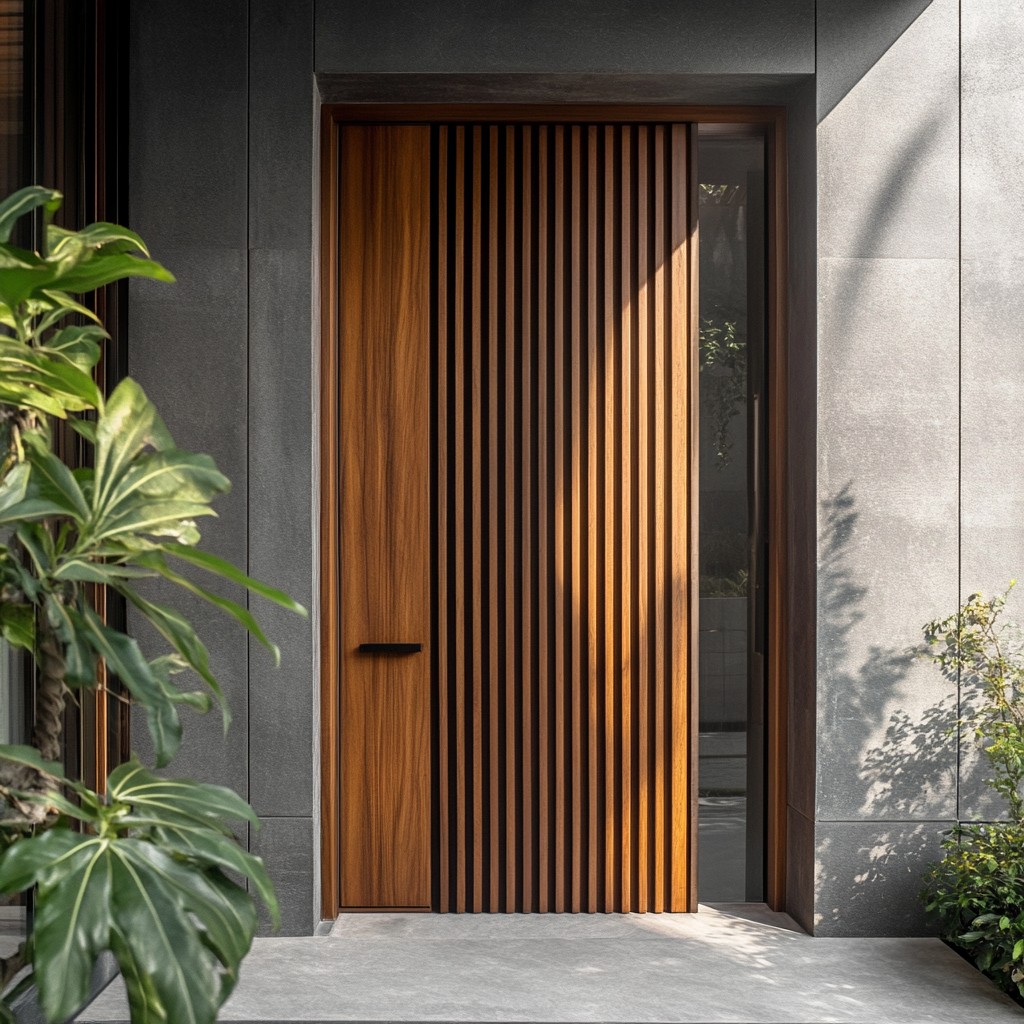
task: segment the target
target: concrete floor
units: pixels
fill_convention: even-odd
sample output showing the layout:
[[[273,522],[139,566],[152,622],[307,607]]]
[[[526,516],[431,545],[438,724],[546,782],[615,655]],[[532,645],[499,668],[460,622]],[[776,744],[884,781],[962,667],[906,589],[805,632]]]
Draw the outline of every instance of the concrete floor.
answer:
[[[347,915],[324,937],[259,939],[243,968],[239,986],[220,1016],[226,1022],[327,1021],[618,1021],[869,1022],[883,1024],[1022,1022],[1022,1011],[937,939],[813,939],[796,929],[788,917],[754,906],[720,906],[692,915]],[[123,988],[116,980],[77,1020],[93,1024],[127,1021]]]

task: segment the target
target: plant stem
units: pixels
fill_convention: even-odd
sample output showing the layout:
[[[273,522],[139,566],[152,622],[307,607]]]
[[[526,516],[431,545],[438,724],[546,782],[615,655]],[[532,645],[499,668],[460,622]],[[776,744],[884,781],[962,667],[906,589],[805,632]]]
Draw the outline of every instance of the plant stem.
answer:
[[[65,680],[66,669],[64,652],[61,643],[46,614],[40,610],[36,617],[38,683],[36,695],[32,743],[45,759],[53,761],[60,759],[64,708],[67,691]]]

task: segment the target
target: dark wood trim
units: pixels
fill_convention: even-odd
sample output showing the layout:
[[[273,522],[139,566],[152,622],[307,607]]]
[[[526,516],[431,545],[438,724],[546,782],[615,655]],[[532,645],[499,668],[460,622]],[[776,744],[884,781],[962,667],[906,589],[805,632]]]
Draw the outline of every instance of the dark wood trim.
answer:
[[[699,728],[699,575],[700,571],[699,552],[700,457],[699,440],[699,221],[698,123],[690,123],[687,135],[688,162],[687,171],[687,199],[689,226],[687,242],[689,285],[687,302],[689,351],[688,370],[689,462],[687,483],[688,497],[688,573],[687,596],[689,635],[687,639],[690,689],[690,724],[688,740],[688,805],[687,912],[697,911],[698,902],[698,870],[699,824],[698,820],[699,746],[697,739]]]
[[[338,192],[337,167],[339,124],[325,107],[321,127],[321,221],[320,225],[321,321],[320,370],[320,592],[321,797],[321,912],[324,919],[336,917],[340,904],[340,863],[339,840],[340,763],[339,694],[340,620],[339,615],[340,571],[338,542],[340,534],[339,457],[338,292]]]
[[[784,116],[784,108],[772,106],[725,107],[664,104],[624,105],[584,103],[572,104],[461,103],[455,104],[413,103],[357,104],[328,104],[322,108],[326,116],[338,123],[442,123],[450,124],[480,122],[521,123],[648,123],[653,122],[772,125]]]
[[[767,756],[766,811],[767,827],[766,858],[767,868],[766,901],[772,910],[783,910],[786,906],[788,774],[788,631],[788,540],[787,459],[788,437],[788,305],[787,301],[788,223],[786,130],[785,111],[779,111],[768,131],[767,164],[769,177],[768,260],[768,571]]]
[[[338,467],[337,260],[338,246],[336,158],[339,126],[344,123],[448,123],[494,121],[505,123],[570,122],[677,122],[760,127],[767,139],[769,187],[768,330],[769,369],[768,414],[769,503],[767,721],[767,873],[766,902],[776,911],[785,907],[787,791],[787,521],[787,275],[786,128],[785,109],[777,106],[718,107],[714,106],[581,104],[348,104],[322,106],[321,161],[321,555],[321,850],[322,910],[324,917],[335,917],[339,906],[338,639]],[[690,828],[689,909],[696,909],[696,821]],[[696,607],[696,559],[692,560],[689,601]],[[696,529],[695,509],[691,511],[692,529]],[[691,743],[691,757],[696,757],[696,745]]]

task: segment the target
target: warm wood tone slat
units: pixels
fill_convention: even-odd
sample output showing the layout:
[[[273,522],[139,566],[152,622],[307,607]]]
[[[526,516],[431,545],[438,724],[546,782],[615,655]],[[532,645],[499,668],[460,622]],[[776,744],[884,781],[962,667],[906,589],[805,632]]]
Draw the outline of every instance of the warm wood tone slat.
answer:
[[[571,560],[569,584],[571,719],[571,885],[570,908],[573,913],[581,911],[581,893],[584,834],[584,815],[582,724],[584,693],[587,683],[582,674],[581,652],[583,617],[588,606],[582,584],[582,548],[581,527],[582,491],[581,468],[583,438],[581,416],[581,363],[583,344],[581,325],[583,314],[581,268],[581,151],[580,126],[572,126],[571,131],[570,209],[569,214],[570,291],[568,307],[570,322],[570,454],[569,507],[571,516],[569,553]]]
[[[604,185],[603,196],[604,218],[604,308],[601,379],[604,387],[604,409],[602,439],[604,458],[604,499],[602,511],[604,523],[604,606],[605,782],[605,910],[622,910],[621,855],[619,836],[618,761],[616,756],[618,667],[617,651],[619,647],[615,597],[618,585],[616,554],[616,482],[618,478],[615,450],[615,432],[617,399],[616,372],[619,344],[618,295],[614,246],[617,226],[615,182],[616,178],[615,153],[616,128],[609,126],[604,131]]]
[[[636,127],[637,141],[636,180],[636,277],[634,305],[636,313],[636,439],[635,443],[636,501],[634,550],[632,556],[636,580],[634,595],[637,606],[634,634],[637,653],[636,714],[637,769],[636,792],[637,853],[636,874],[637,912],[647,912],[649,878],[648,873],[649,755],[648,736],[649,684],[649,554],[648,533],[650,502],[648,487],[650,477],[648,448],[649,354],[650,339],[648,272],[648,219],[650,198],[648,188],[648,126]]]
[[[505,387],[503,398],[505,445],[504,453],[505,487],[505,740],[506,759],[505,798],[506,831],[505,910],[512,913],[516,908],[516,887],[518,871],[517,848],[516,782],[518,762],[516,758],[516,684],[522,664],[522,655],[518,652],[516,568],[519,563],[516,553],[516,524],[518,512],[515,501],[517,456],[516,431],[517,418],[520,414],[515,402],[516,358],[516,224],[515,191],[517,154],[515,129],[509,125],[505,130],[505,182],[504,197],[505,211],[504,344]]]
[[[602,737],[599,732],[601,709],[600,699],[599,644],[599,531],[601,523],[598,512],[600,503],[597,487],[600,451],[598,430],[599,350],[598,270],[599,263],[598,222],[599,209],[598,178],[598,127],[589,126],[586,138],[587,164],[586,318],[587,328],[587,431],[586,450],[587,472],[586,529],[587,551],[587,670],[588,834],[587,912],[597,912],[603,881],[599,876],[603,858],[603,829],[598,828],[601,821],[599,758]]]
[[[662,913],[666,905],[665,870],[667,858],[666,841],[666,743],[665,739],[666,663],[671,664],[672,659],[667,647],[665,601],[659,598],[666,593],[667,566],[666,467],[666,447],[670,439],[666,414],[665,392],[666,356],[672,337],[666,330],[666,254],[667,244],[666,189],[672,176],[666,174],[665,127],[656,126],[654,143],[653,263],[653,334],[652,343],[653,367],[653,553],[652,558],[654,603],[651,637],[654,660],[653,674],[654,716],[652,753],[654,770],[653,789],[654,812],[652,829],[653,855],[653,911]]]
[[[549,655],[550,642],[550,580],[551,574],[549,524],[551,516],[548,480],[548,464],[552,456],[550,444],[548,389],[550,339],[548,325],[550,295],[548,234],[550,193],[548,155],[550,142],[548,126],[538,128],[537,251],[537,321],[538,327],[536,443],[535,454],[538,462],[537,487],[537,577],[536,586],[538,634],[537,718],[538,724],[538,803],[537,860],[539,872],[537,910],[542,913],[549,911],[552,886],[551,869],[551,766],[550,762],[551,728],[550,720],[551,678]]]
[[[623,911],[631,902],[635,866],[633,854],[634,830],[633,825],[634,795],[633,749],[633,689],[636,653],[632,624],[633,566],[632,552],[633,526],[632,476],[634,467],[633,392],[635,386],[633,364],[633,265],[631,196],[633,184],[633,170],[631,154],[633,128],[627,126],[621,129],[620,141],[619,244],[621,267],[618,280],[620,321],[618,438],[619,450],[618,510],[619,620],[620,653],[618,661],[621,714],[620,733],[621,789],[621,880]]]
[[[688,860],[690,840],[690,794],[688,789],[690,732],[687,699],[687,686],[690,632],[688,618],[691,587],[688,553],[690,534],[688,479],[691,466],[686,444],[689,429],[690,357],[686,346],[675,344],[670,347],[670,366],[667,382],[670,425],[669,480],[669,575],[670,579],[669,642],[672,656],[670,745],[673,753],[670,780],[671,804],[670,911],[688,910],[690,895]],[[688,254],[689,209],[687,183],[690,156],[686,126],[675,125],[671,127],[672,181],[670,242],[671,262],[670,330],[673,339],[691,334],[691,289],[697,273],[680,254]]]
[[[533,555],[536,538],[533,527],[533,496],[531,454],[534,450],[532,401],[533,391],[532,355],[535,342],[532,330],[533,295],[533,266],[536,257],[533,241],[534,207],[532,178],[533,164],[533,128],[522,128],[522,215],[519,222],[522,242],[521,297],[519,308],[521,319],[521,463],[522,497],[520,562],[523,576],[521,605],[523,666],[521,726],[522,804],[521,874],[523,911],[529,912],[534,909],[536,892],[533,884],[536,809],[533,798],[535,750],[533,740],[536,702],[534,698],[537,660],[535,651],[533,621]]]
[[[488,420],[487,425],[488,452],[487,467],[488,497],[488,601],[489,765],[489,798],[487,830],[489,834],[489,910],[493,912],[500,910],[501,875],[500,854],[500,822],[502,811],[500,800],[501,769],[499,739],[500,730],[499,657],[498,501],[498,480],[500,469],[498,454],[498,426],[500,419],[498,400],[499,265],[498,184],[500,169],[498,165],[498,126],[491,126],[487,133],[489,164],[487,242],[488,246],[487,307]]]
[[[435,263],[437,324],[436,365],[436,466],[434,480],[434,496],[438,537],[448,535],[448,483],[449,479],[448,436],[448,373],[447,346],[440,340],[448,337],[448,245],[449,185],[448,162],[449,128],[440,125],[437,140],[437,173],[435,186],[437,197],[437,252],[440,256]],[[450,651],[447,600],[449,593],[447,557],[440,557],[434,566],[437,664],[436,694],[437,706],[438,778],[447,780],[449,772],[449,661]],[[450,787],[446,784],[436,786],[439,841],[438,861],[439,881],[439,910],[446,914],[450,909]]]
[[[465,376],[466,354],[465,332],[466,274],[465,258],[466,236],[466,211],[461,199],[464,192],[466,165],[466,132],[462,126],[455,128],[455,220],[452,250],[454,266],[454,322],[452,326],[452,342],[454,349],[454,460],[453,472],[455,484],[454,534],[461,542],[454,545],[454,586],[455,625],[451,640],[455,662],[456,789],[456,875],[455,912],[466,911],[467,873],[467,783],[470,770],[467,761],[466,721],[467,661],[470,654],[469,636],[466,623],[466,552],[462,540],[465,536],[466,483],[465,478],[465,407],[466,385]]]
[[[340,155],[340,431],[342,531],[341,574],[341,887],[341,907],[425,908],[431,905],[430,830],[430,672],[429,395],[422,382],[429,379],[429,215],[430,149],[428,128],[353,127],[342,129]],[[358,644],[373,640],[422,641],[428,650],[402,659],[357,654]]]
[[[565,460],[566,440],[566,395],[565,364],[567,316],[565,289],[565,162],[564,127],[556,126],[553,130],[554,171],[550,186],[553,193],[553,329],[551,341],[553,365],[553,461],[554,465],[553,540],[553,630],[554,668],[550,682],[554,704],[554,911],[566,911],[565,887],[566,867],[566,783],[565,716],[566,692],[573,684],[567,670],[568,655],[565,598],[568,589],[567,554],[565,541],[568,497]]]
[[[469,344],[470,388],[468,396],[470,426],[469,445],[471,454],[470,475],[467,482],[471,517],[471,536],[466,585],[471,594],[470,631],[466,644],[471,654],[472,702],[472,816],[470,832],[473,853],[472,886],[472,910],[479,913],[483,908],[483,852],[484,840],[483,803],[484,775],[483,766],[483,630],[484,624],[482,582],[484,568],[483,549],[483,458],[482,417],[483,386],[482,373],[484,338],[482,299],[483,284],[482,235],[482,153],[481,126],[472,127],[471,173],[470,306]]]
[[[439,880],[441,909],[538,912],[682,909],[686,905],[689,780],[687,485],[690,453],[688,393],[692,343],[685,138],[663,125],[469,125],[439,129],[433,173],[439,188],[436,213],[436,432],[444,441],[435,457],[435,623],[446,669],[438,672],[438,763],[449,823],[439,830],[448,876]]]

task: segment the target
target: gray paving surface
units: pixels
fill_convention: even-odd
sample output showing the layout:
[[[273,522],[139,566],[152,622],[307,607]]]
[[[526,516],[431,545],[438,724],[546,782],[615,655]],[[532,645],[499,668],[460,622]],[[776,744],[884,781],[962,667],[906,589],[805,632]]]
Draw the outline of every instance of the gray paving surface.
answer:
[[[259,939],[244,966],[238,989],[221,1013],[224,1021],[617,1021],[869,1022],[883,1024],[1022,1022],[1023,1012],[937,939],[814,939],[797,930],[788,917],[755,906],[704,908],[696,915],[347,915],[324,937]],[[78,1019],[82,1022],[119,1022],[127,1019],[123,989],[117,980]]]

